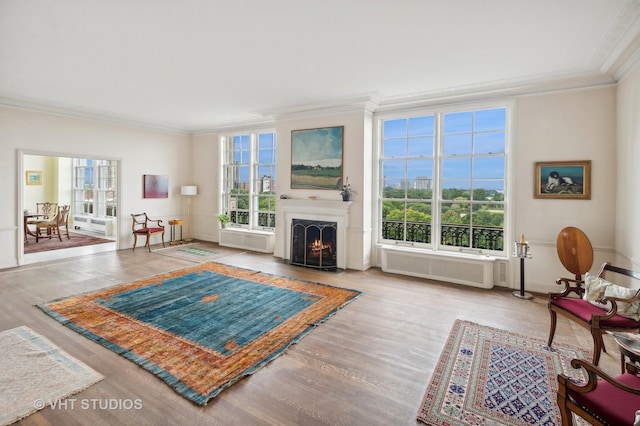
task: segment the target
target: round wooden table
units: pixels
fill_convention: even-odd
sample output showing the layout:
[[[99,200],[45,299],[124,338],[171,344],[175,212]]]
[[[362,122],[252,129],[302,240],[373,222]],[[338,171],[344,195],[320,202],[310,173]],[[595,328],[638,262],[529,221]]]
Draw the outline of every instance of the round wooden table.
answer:
[[[625,357],[629,358],[630,362],[635,363],[640,363],[640,334],[636,333],[609,332],[614,338],[619,347],[621,355],[621,363],[622,373],[625,374]]]

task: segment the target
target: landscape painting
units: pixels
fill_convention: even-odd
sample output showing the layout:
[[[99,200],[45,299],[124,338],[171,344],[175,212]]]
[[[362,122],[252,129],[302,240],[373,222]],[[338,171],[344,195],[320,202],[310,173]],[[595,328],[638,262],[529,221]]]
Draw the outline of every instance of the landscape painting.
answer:
[[[340,190],[342,182],[343,144],[344,126],[301,130],[292,130],[292,144],[291,188],[298,189],[325,189]]]

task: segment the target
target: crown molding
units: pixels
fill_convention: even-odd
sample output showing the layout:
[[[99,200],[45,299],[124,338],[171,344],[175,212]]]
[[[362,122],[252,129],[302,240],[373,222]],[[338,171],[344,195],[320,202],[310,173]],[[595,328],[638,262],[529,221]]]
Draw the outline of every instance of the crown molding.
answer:
[[[156,123],[152,123],[133,120],[125,117],[120,117],[104,113],[89,111],[84,111],[64,106],[42,103],[31,99],[11,97],[0,92],[0,105],[66,117],[72,117],[95,121],[122,126],[130,127],[147,130],[151,130],[165,133],[183,135],[189,135],[188,130],[163,126]]]
[[[274,127],[277,121],[295,119],[299,119],[356,112],[382,112],[405,108],[412,108],[440,104],[473,101],[484,99],[532,94],[573,89],[603,86],[616,84],[618,74],[622,75],[630,70],[640,62],[640,50],[636,50],[635,54],[619,68],[616,76],[606,75],[597,72],[572,74],[531,76],[527,78],[518,78],[445,88],[426,92],[419,92],[394,96],[387,96],[377,93],[358,94],[315,104],[300,105],[254,111],[255,117],[216,123],[207,128],[197,129],[183,129],[171,128],[154,123],[147,123],[110,115],[53,105],[42,104],[32,100],[11,98],[0,93],[0,105],[8,106],[57,115],[74,117],[172,134],[199,136],[228,132],[254,130]]]
[[[295,119],[313,117],[323,115],[331,115],[352,112],[368,111],[373,112],[378,106],[382,98],[378,93],[364,93],[331,100],[322,103],[290,106],[286,107],[261,110],[255,112],[258,114],[272,117],[276,120]]]
[[[383,112],[401,108],[429,106],[438,104],[476,101],[482,99],[516,96],[556,91],[612,85],[617,82],[611,77],[597,73],[586,73],[587,74],[555,75],[548,75],[522,79],[510,79],[455,87],[386,98],[381,102],[377,112]]]
[[[640,49],[635,51],[631,57],[621,66],[616,70],[615,75],[616,81],[622,81],[627,75],[640,66]]]
[[[615,20],[586,64],[589,69],[599,70],[604,74],[612,74],[612,68],[619,59],[624,56],[625,52],[630,44],[640,33],[640,0],[627,0]]]
[[[275,120],[271,117],[261,117],[257,118],[249,118],[236,120],[232,120],[223,122],[219,122],[205,129],[192,129],[189,133],[193,136],[203,136],[216,134],[224,132],[225,133],[230,133],[243,131],[256,130],[275,127]]]

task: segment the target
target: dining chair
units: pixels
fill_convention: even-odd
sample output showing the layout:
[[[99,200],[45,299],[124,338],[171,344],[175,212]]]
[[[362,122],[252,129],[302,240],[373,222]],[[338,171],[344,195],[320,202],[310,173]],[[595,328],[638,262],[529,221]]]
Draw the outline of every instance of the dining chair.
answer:
[[[68,219],[70,206],[66,205],[64,206],[60,206],[55,216],[51,220],[41,221],[36,223],[36,242],[38,242],[40,238],[43,238],[42,229],[46,230],[46,237],[51,239],[53,235],[57,235],[59,240],[62,241],[62,233],[61,228],[65,228],[67,239],[70,239],[68,228]]]

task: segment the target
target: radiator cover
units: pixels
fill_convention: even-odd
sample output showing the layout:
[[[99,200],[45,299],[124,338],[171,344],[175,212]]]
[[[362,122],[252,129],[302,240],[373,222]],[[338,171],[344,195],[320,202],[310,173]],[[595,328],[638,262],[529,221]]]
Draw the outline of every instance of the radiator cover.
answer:
[[[237,229],[239,230],[227,228],[219,230],[219,245],[224,246],[268,253],[273,253],[275,244],[274,243],[275,237],[273,233],[259,232],[253,232]]]
[[[407,248],[385,247],[381,248],[382,258],[382,271],[413,276],[489,289],[494,286],[494,265],[497,258],[490,256],[474,256],[427,253],[419,250]]]

